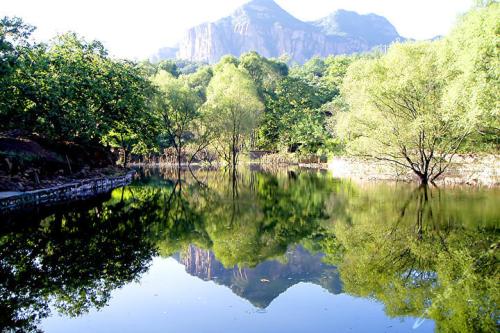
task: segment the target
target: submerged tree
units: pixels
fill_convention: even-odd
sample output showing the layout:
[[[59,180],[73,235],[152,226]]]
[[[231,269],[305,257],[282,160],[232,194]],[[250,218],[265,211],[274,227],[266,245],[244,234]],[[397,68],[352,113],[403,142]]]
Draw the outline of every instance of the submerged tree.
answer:
[[[343,95],[351,110],[338,118],[337,128],[338,134],[347,141],[347,150],[356,155],[389,162],[412,171],[418,176],[422,185],[432,182],[445,172],[451,160],[473,129],[473,124],[468,118],[468,113],[464,110],[446,106],[443,102],[449,73],[440,70],[440,43],[420,42],[422,43],[394,44],[385,55],[373,60],[360,60],[351,66],[343,85]]]
[[[238,162],[238,156],[245,139],[247,139],[258,123],[263,106],[259,99],[256,88],[254,83],[247,73],[239,69],[233,63],[228,63],[220,66],[211,80],[207,90],[207,101],[205,105],[205,110],[209,124],[213,129],[214,133],[216,133],[215,146],[221,156],[234,168]]]

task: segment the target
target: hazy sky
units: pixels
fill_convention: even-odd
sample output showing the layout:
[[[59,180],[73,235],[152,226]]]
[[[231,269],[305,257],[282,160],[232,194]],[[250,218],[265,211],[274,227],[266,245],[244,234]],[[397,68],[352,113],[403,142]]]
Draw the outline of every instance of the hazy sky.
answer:
[[[105,43],[111,54],[121,57],[136,58],[144,58],[154,53],[158,48],[175,44],[186,29],[194,25],[224,17],[249,0],[13,0],[2,0],[0,6],[0,16],[20,16],[28,23],[37,26],[36,39],[46,40],[58,33],[74,31],[90,39],[98,39]],[[465,12],[472,4],[473,0],[274,0],[282,7],[296,17],[303,20],[314,20],[327,15],[337,9],[355,10],[360,13],[375,13],[387,17],[402,36],[417,39],[424,39],[446,34],[460,13]]]

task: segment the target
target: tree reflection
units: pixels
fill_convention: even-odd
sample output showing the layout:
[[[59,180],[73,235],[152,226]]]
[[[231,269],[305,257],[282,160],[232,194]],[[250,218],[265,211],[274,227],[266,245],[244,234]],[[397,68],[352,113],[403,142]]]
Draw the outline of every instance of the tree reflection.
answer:
[[[41,216],[5,217],[0,230],[0,321],[4,331],[35,331],[38,321],[49,314],[49,304],[53,304],[59,312],[73,316],[86,312],[91,308],[99,308],[105,305],[109,299],[111,291],[137,278],[145,271],[154,252],[154,246],[145,235],[144,225],[140,223],[143,212],[148,213],[148,207],[144,205],[137,207],[126,205],[122,200],[112,204],[95,201],[68,211],[43,212]]]
[[[238,265],[245,267],[252,267],[267,259],[283,255],[289,246],[313,235],[320,227],[321,221],[326,221],[329,216],[325,209],[325,201],[331,195],[332,185],[326,174],[318,175],[308,172],[303,172],[279,178],[271,174],[260,172],[251,172],[247,170],[235,173],[197,171],[192,174],[186,171],[182,179],[173,181],[178,185],[171,189],[164,206],[165,215],[157,221],[162,221],[158,238],[161,253],[167,256],[186,248],[190,243],[214,251],[216,257],[227,267]],[[176,233],[176,227],[182,227],[180,231]]]
[[[313,254],[325,253],[324,262],[338,267],[346,293],[362,297],[371,297],[383,302],[388,315],[423,317],[435,320],[439,331],[496,331],[498,321],[499,287],[498,249],[499,243],[497,195],[493,192],[452,189],[442,190],[416,189],[403,185],[356,185],[347,181],[334,180],[326,173],[301,170],[282,170],[276,173],[242,170],[232,175],[220,171],[167,169],[153,170],[144,169],[133,184],[86,203],[5,217],[0,229],[0,322],[4,330],[34,331],[39,320],[49,315],[51,305],[64,314],[75,316],[107,304],[112,290],[140,277],[156,253],[165,256],[192,250],[192,244],[201,251],[210,251],[224,269],[233,272],[246,272],[270,259],[283,263],[288,261],[287,249],[299,245]],[[259,283],[246,289],[246,280],[237,280],[243,287],[238,289],[242,295],[250,292],[268,301],[276,296],[260,294]],[[286,269],[278,277],[287,282]]]
[[[449,194],[436,189],[420,188],[411,192],[396,188],[392,192],[380,187],[365,190],[363,194],[350,196],[347,209],[351,215],[338,218],[330,231],[333,236],[326,237],[323,246],[328,261],[338,265],[345,292],[362,297],[372,297],[384,303],[388,316],[421,316],[435,320],[438,332],[471,332],[496,331],[498,320],[499,275],[498,264],[498,228],[495,224],[496,212],[492,209],[493,202],[475,202],[487,210],[477,214],[467,210],[455,200],[466,193],[456,191]],[[401,199],[406,191],[406,200]]]

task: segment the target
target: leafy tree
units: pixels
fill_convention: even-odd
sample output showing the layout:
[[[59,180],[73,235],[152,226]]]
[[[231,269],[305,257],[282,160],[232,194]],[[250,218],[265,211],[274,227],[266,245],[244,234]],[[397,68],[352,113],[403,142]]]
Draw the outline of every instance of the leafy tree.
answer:
[[[121,147],[127,155],[134,143],[150,148],[154,132],[150,115],[149,101],[152,94],[151,83],[146,79],[144,71],[131,62],[111,59],[102,44],[96,41],[87,42],[76,34],[69,33],[58,36],[47,45],[30,43],[29,37],[34,28],[26,25],[19,19],[4,18],[1,25],[2,33],[0,40],[2,52],[1,70],[5,72],[1,77],[2,85],[0,107],[0,115],[7,120],[0,125],[2,129],[21,129],[55,141],[73,141],[83,144],[95,144],[99,142]]]
[[[264,92],[272,92],[276,85],[277,81],[288,74],[288,68],[286,64],[272,59],[268,59],[259,55],[257,52],[249,52],[240,56],[239,63],[239,67],[245,69],[252,78],[257,86],[258,91],[260,96],[263,98]]]
[[[212,67],[208,66],[201,66],[196,72],[189,75],[183,76],[183,79],[185,79],[189,88],[195,91],[199,96],[204,103],[206,100],[206,90],[210,81],[213,76],[213,72]]]
[[[473,129],[467,113],[462,110],[445,106],[443,102],[446,91],[447,78],[440,69],[439,43],[420,42],[422,43],[395,44],[389,49],[387,54],[377,59],[359,60],[350,67],[343,86],[343,95],[349,106],[349,112],[343,113],[338,121],[337,128],[339,135],[347,141],[347,151],[353,154],[390,162],[398,166],[413,171],[419,178],[422,184],[432,182],[446,170],[451,160]]]
[[[216,148],[224,158],[228,164],[235,168],[238,161],[238,155],[243,144],[258,124],[263,106],[259,99],[256,88],[254,83],[247,73],[239,69],[233,63],[226,63],[218,67],[207,89],[207,101],[205,105],[206,118],[211,125],[216,136]]]
[[[358,57],[356,56],[330,56],[325,59],[325,64],[326,68],[323,75],[323,80],[324,84],[330,91],[333,98],[339,96],[341,87],[345,76],[349,67]]]
[[[470,150],[479,150],[490,147],[497,149],[500,145],[500,96],[498,87],[500,86],[500,46],[498,42],[498,36],[500,29],[500,4],[495,1],[480,1],[479,7],[474,8],[460,19],[458,24],[444,40],[443,68],[449,73],[450,81],[447,93],[447,97],[444,102],[446,107],[458,109],[474,115],[467,120],[473,122],[477,130],[472,137]],[[484,143],[487,147],[480,147]]]
[[[178,77],[180,73],[179,73],[177,65],[175,61],[176,60],[162,60],[156,65],[157,73],[161,71],[164,71],[170,73],[173,77]]]
[[[236,67],[240,66],[239,65],[239,59],[236,57],[232,55],[226,55],[222,57],[217,64],[213,65],[213,68],[215,72],[219,72],[223,70],[223,69],[226,65],[230,64]]]
[[[162,129],[166,134],[170,142],[176,151],[178,167],[180,170],[184,145],[193,138],[191,130],[193,122],[199,115],[198,109],[201,104],[201,100],[197,93],[192,90],[181,80],[175,78],[165,71],[160,71],[160,73],[153,78],[153,82],[160,88],[160,94],[157,100],[156,107],[159,117],[162,123]]]
[[[23,48],[29,48],[30,46],[29,38],[34,30],[34,27],[26,24],[19,18],[15,17],[13,18],[5,17],[0,20],[0,76],[7,84],[6,78],[15,70],[18,65],[20,54],[23,50]]]
[[[319,108],[322,103],[321,97],[317,95],[317,90],[307,82],[299,78],[291,77],[286,77],[278,82],[273,95],[266,96],[266,112],[259,130],[259,146],[269,149],[286,149],[290,151],[295,151],[301,147],[306,151],[311,148],[312,152],[316,152],[315,146],[319,146],[324,144],[324,134],[328,134],[323,129],[324,119],[324,115]]]
[[[290,72],[290,76],[302,79],[310,85],[315,87],[316,93],[322,104],[327,103],[340,94],[340,88],[343,79],[349,66],[356,58],[355,56],[330,56],[324,60],[318,57],[313,57],[303,65],[293,67]]]
[[[22,80],[19,73],[28,70],[32,66],[34,67],[28,54],[31,53],[36,54],[39,49],[39,45],[33,45],[30,41],[30,37],[35,28],[26,24],[19,18],[13,18],[5,17],[0,20],[0,114],[3,120],[0,125],[0,129],[10,129],[17,123],[24,127],[25,119],[19,116],[24,110],[26,106],[26,101],[22,93],[19,88],[30,83]]]
[[[103,135],[101,141],[107,144],[120,147],[123,153],[123,162],[126,167],[128,159],[129,153],[145,153],[155,148],[155,140],[158,134],[153,113],[151,100],[153,99],[155,92],[149,81],[147,80],[144,72],[134,64],[126,61],[116,61],[109,64],[108,75],[108,84],[112,87],[109,91],[108,99],[110,116],[109,122],[110,128],[109,132]]]

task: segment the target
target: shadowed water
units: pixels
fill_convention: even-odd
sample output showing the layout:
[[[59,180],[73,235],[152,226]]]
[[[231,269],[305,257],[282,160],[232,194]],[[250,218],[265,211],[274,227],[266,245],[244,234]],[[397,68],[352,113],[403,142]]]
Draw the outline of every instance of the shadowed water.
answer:
[[[132,184],[89,201],[4,215],[0,227],[0,326],[3,331],[90,332],[368,332],[496,332],[498,327],[500,219],[499,190],[471,188],[422,189],[408,184],[371,183],[361,184],[332,178],[328,173],[302,169],[258,170],[241,169],[235,177],[227,172],[202,170],[177,172],[172,170],[142,169]]]

